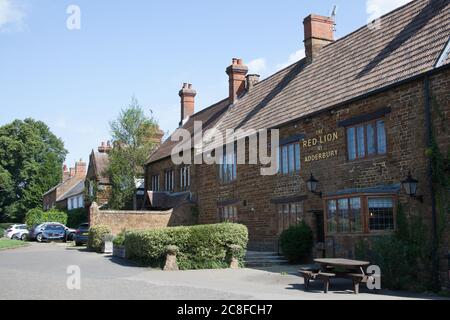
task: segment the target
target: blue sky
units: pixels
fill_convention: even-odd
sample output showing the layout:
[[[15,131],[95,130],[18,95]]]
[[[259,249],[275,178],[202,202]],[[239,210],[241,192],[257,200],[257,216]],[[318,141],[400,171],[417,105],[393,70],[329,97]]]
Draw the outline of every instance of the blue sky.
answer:
[[[67,162],[70,166],[79,158],[87,160],[90,151],[102,141],[110,139],[109,122],[116,118],[121,109],[128,105],[133,94],[147,110],[151,110],[164,131],[173,131],[179,122],[180,112],[178,92],[183,82],[191,82],[197,91],[196,110],[200,110],[227,96],[227,77],[224,71],[234,57],[243,58],[253,72],[259,73],[264,77],[301,58],[303,54],[303,18],[312,13],[328,15],[333,5],[338,5],[336,38],[339,38],[366,24],[372,18],[403,4],[409,0],[331,0],[309,1],[304,0],[254,1],[231,0],[221,1],[75,0],[0,0],[0,125],[19,119],[30,117],[45,121],[55,134],[62,138],[69,153]],[[81,30],[69,30],[65,24],[69,16],[66,11],[70,5],[77,5],[81,11]]]

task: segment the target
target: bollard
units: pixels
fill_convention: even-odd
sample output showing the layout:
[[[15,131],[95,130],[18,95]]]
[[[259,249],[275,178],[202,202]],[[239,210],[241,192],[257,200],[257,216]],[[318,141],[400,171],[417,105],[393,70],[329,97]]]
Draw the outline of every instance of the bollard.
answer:
[[[177,258],[176,256],[179,251],[179,247],[172,245],[166,247],[166,260],[165,265],[163,270],[166,271],[179,271],[179,268],[177,262]]]

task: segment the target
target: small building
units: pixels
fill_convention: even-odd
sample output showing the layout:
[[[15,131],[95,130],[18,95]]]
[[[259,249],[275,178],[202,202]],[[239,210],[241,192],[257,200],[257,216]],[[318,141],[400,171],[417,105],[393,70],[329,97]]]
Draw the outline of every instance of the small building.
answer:
[[[86,163],[81,160],[76,163],[74,168],[67,169],[65,164],[63,168],[63,180],[59,184],[48,191],[43,196],[43,209],[47,211],[55,208],[59,210],[67,211],[84,207],[84,182],[86,174]]]
[[[108,203],[111,193],[111,185],[109,177],[106,171],[109,163],[109,153],[112,149],[110,142],[102,142],[97,151],[93,150],[90,155],[88,167],[85,182],[85,192],[86,196],[85,203],[85,207],[88,209],[94,200],[100,207]]]

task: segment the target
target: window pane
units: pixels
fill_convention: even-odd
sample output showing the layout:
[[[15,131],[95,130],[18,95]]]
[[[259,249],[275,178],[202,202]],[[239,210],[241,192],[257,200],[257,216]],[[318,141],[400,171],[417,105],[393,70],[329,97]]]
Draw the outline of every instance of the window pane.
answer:
[[[336,211],[337,209],[336,204],[336,200],[332,200],[328,201],[327,223],[328,225],[328,232],[335,232],[337,231],[336,218]]]
[[[277,172],[280,173],[281,173],[281,149],[282,148],[278,147],[277,152],[277,161],[276,159],[277,163],[276,164],[277,168]]]
[[[294,145],[292,144],[288,146],[289,150],[288,152],[289,154],[289,173],[294,172],[295,163],[294,152]]]
[[[339,222],[339,226],[338,228],[339,232],[349,232],[350,230],[349,208],[348,200],[347,198],[343,199],[339,199],[338,201],[339,211],[339,216],[338,218]]]
[[[369,212],[369,226],[370,230],[394,230],[393,198],[373,198],[368,200]]]
[[[386,149],[386,140],[385,125],[384,120],[381,120],[377,122],[377,133],[378,153],[381,154],[385,154],[387,150]]]
[[[367,128],[367,145],[368,155],[372,155],[375,154],[376,150],[375,149],[375,138],[374,125],[372,124],[368,124],[366,128]]]
[[[350,198],[351,218],[352,232],[362,232],[363,230],[361,215],[361,201],[359,197],[355,198]]]
[[[285,146],[283,146],[282,149],[282,156],[281,154],[282,162],[282,173],[287,174],[288,172],[288,148]]]
[[[295,159],[296,163],[295,166],[295,170],[299,172],[300,170],[301,165],[300,154],[300,145],[301,144],[297,143],[295,145]]]
[[[355,135],[355,128],[351,128],[347,129],[347,134],[348,154],[349,160],[355,160],[356,158],[356,154]]]
[[[358,153],[358,157],[360,158],[364,158],[365,156],[365,141],[364,126],[361,126],[357,127],[357,139]]]

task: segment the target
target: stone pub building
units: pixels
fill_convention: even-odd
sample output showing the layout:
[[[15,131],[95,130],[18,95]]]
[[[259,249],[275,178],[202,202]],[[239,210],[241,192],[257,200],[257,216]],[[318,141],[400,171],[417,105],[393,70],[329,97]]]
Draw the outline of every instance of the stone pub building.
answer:
[[[440,220],[431,178],[429,150],[434,139],[442,154],[448,155],[450,147],[450,2],[446,0],[415,0],[382,17],[378,22],[361,28],[338,40],[334,39],[334,21],[328,17],[311,15],[304,19],[304,41],[306,57],[261,81],[257,75],[247,75],[248,70],[241,59],[235,59],[226,70],[229,77],[229,97],[195,114],[195,90],[187,83],[180,92],[182,115],[180,126],[193,132],[193,121],[202,121],[204,130],[213,127],[224,133],[226,129],[280,129],[279,172],[274,176],[261,176],[260,165],[237,165],[235,154],[225,154],[226,165],[203,164],[175,166],[170,157],[172,148],[177,144],[169,139],[150,157],[146,171],[146,185],[149,192],[189,193],[187,199],[197,207],[199,223],[216,223],[222,221],[234,221],[248,226],[250,239],[249,250],[277,251],[280,232],[304,219],[313,229],[316,241],[315,255],[331,257],[354,257],[357,240],[392,233],[397,227],[397,207],[400,202],[408,216],[420,215],[435,235],[438,222],[447,228],[439,253],[440,263],[446,263],[444,257],[449,247],[448,211],[445,222]],[[417,191],[408,195],[402,185],[410,173],[412,180],[418,180]]]

